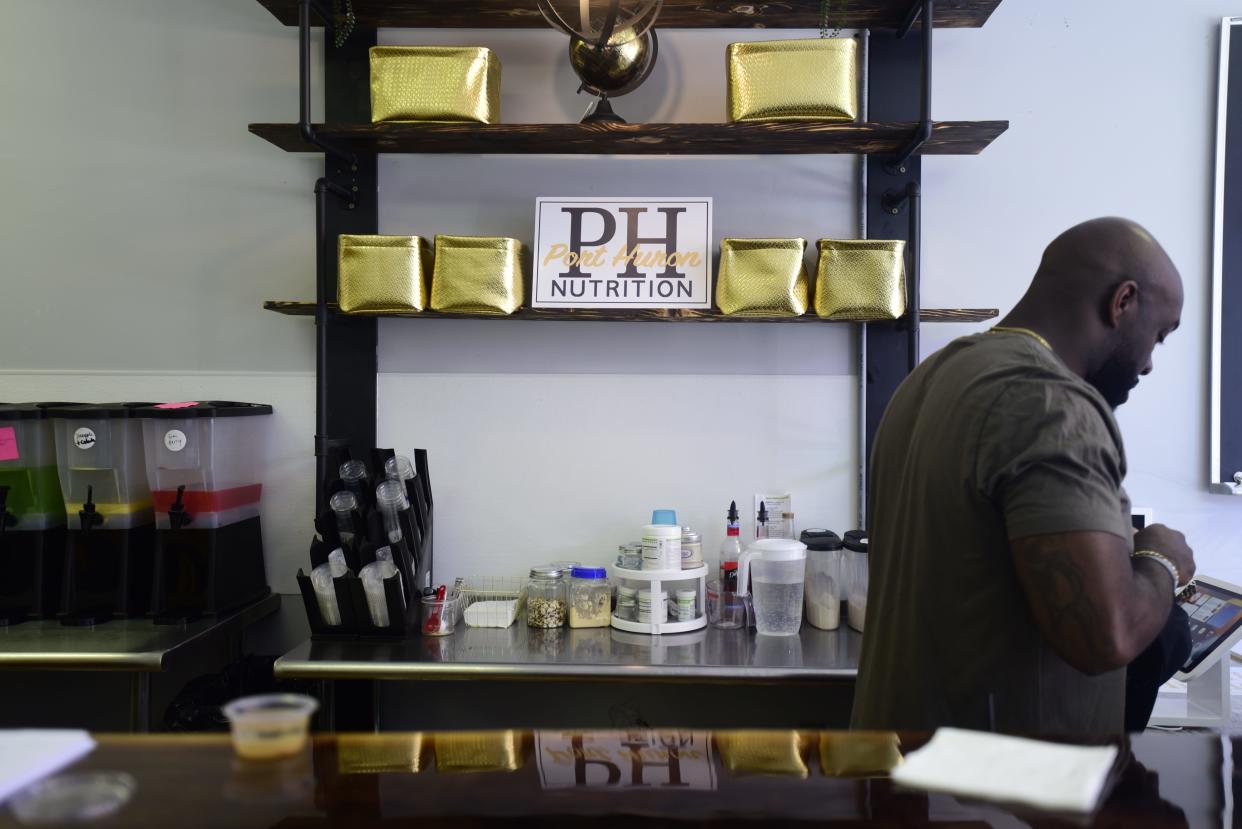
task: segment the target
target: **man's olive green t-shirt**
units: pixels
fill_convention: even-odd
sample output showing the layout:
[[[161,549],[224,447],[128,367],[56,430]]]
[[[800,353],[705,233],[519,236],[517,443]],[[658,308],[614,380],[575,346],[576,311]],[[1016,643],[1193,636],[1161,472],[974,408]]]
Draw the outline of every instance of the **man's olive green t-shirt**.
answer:
[[[1090,677],[1067,664],[1041,635],[1016,575],[1009,540],[1052,533],[1100,530],[1130,539],[1130,505],[1122,487],[1126,467],[1122,440],[1111,409],[1098,391],[1069,370],[1051,350],[1028,334],[995,332],[960,338],[930,358],[900,385],[883,418],[874,443],[869,486],[870,586],[852,724],[854,728],[922,730],[945,726],[1039,734],[1103,734],[1123,731],[1125,670]]]

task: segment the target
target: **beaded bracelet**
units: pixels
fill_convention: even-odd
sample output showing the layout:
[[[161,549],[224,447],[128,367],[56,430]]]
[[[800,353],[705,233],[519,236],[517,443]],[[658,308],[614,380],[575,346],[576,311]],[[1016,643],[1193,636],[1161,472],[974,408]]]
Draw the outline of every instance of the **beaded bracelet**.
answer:
[[[1180,592],[1181,588],[1180,574],[1175,564],[1166,556],[1156,551],[1150,550],[1140,550],[1133,552],[1131,558],[1148,558],[1153,560],[1160,564],[1167,570],[1173,581],[1173,595],[1175,596]]]

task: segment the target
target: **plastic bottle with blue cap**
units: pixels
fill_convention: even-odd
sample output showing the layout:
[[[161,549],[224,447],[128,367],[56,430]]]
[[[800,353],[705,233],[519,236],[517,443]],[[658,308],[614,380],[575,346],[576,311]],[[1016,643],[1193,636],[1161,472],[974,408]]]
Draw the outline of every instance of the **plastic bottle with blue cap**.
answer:
[[[681,527],[677,524],[676,511],[669,509],[655,509],[652,514],[652,523],[644,526],[642,539],[643,551],[643,570],[681,570]]]

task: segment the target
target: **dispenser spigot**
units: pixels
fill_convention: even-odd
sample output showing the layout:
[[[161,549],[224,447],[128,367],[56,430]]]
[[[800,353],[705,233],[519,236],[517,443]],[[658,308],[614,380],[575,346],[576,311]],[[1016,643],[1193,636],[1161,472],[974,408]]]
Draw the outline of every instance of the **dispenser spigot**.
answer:
[[[79,511],[80,527],[83,531],[87,531],[95,527],[102,525],[104,521],[104,517],[96,511],[95,503],[93,501],[93,486],[88,486],[87,493],[87,497],[82,509]]]
[[[7,500],[10,489],[10,486],[0,486],[0,534],[9,527],[17,526],[17,516],[7,510]]]
[[[173,529],[179,529],[191,523],[193,516],[184,509],[183,497],[186,487],[185,485],[180,485],[177,489],[176,499],[168,511],[170,526]]]

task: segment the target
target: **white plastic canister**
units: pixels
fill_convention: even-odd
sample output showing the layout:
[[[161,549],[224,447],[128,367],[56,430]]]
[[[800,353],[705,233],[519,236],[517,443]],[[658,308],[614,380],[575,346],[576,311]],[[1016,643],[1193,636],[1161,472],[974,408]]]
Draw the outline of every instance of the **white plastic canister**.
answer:
[[[682,531],[680,526],[674,525],[648,524],[644,526],[642,538],[643,558],[643,568],[650,570],[681,570],[681,543]]]

